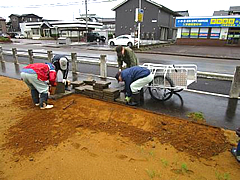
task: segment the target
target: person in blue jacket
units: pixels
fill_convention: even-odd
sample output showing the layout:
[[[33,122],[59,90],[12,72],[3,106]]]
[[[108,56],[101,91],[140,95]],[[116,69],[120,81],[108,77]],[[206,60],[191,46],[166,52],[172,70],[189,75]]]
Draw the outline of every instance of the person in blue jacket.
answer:
[[[239,139],[237,147],[233,147],[231,150],[231,152],[238,162],[240,163],[240,141]],[[237,136],[240,137],[240,126],[236,131]]]
[[[133,66],[117,73],[115,77],[118,81],[119,82],[124,82],[125,84],[126,96],[126,100],[129,105],[135,106],[140,104],[140,91],[142,88],[153,80],[154,76],[150,71],[150,70],[144,67],[137,66]]]

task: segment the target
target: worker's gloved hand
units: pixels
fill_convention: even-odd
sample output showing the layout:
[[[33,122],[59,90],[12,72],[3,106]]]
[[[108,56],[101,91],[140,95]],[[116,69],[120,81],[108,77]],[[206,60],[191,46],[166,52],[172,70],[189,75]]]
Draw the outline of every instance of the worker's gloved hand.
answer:
[[[63,79],[62,82],[65,86],[67,84],[67,80],[65,79]]]
[[[240,136],[240,129],[239,127],[236,131],[236,133],[238,136],[239,138]]]
[[[130,103],[131,97],[126,96],[125,99],[128,103],[129,101]]]

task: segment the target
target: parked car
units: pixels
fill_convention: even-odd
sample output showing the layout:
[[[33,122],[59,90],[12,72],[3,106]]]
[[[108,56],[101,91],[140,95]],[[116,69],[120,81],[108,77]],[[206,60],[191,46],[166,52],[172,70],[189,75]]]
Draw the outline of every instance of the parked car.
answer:
[[[90,42],[96,41],[99,42],[101,41],[104,42],[106,41],[106,37],[102,36],[101,37],[99,33],[97,33],[89,32],[87,35],[87,41]]]
[[[18,33],[13,32],[9,32],[7,33],[11,38],[15,38],[15,35]]]
[[[15,37],[17,39],[24,39],[26,37],[22,34],[16,34]]]
[[[120,45],[132,47],[133,46],[138,45],[138,38],[133,37],[135,36],[129,35],[121,35],[117,37],[109,40],[108,43],[108,45],[114,46],[116,45]]]

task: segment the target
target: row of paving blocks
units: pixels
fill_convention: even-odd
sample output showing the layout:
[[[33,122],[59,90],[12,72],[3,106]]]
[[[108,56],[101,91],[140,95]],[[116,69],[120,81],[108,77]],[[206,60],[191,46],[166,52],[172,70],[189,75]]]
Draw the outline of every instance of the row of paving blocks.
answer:
[[[86,80],[82,80],[84,81],[75,81],[71,82],[71,86],[68,87],[68,90],[65,90],[65,86],[63,83],[59,82],[58,81],[57,86],[54,94],[49,97],[51,99],[58,99],[63,97],[74,93],[83,95],[87,97],[110,102],[114,102],[114,101],[119,103],[126,104],[123,93],[120,93],[120,90],[115,88],[111,88],[108,86],[112,83],[110,82],[104,81]]]

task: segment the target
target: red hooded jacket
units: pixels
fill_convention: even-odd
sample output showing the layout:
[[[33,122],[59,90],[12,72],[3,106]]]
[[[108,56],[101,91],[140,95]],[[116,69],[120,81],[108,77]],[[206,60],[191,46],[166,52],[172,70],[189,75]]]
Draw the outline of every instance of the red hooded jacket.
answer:
[[[55,67],[50,63],[33,63],[35,64],[30,64],[23,68],[26,69],[31,69],[35,71],[37,75],[39,80],[45,81],[49,80],[49,82],[52,86],[56,86],[56,74]]]

